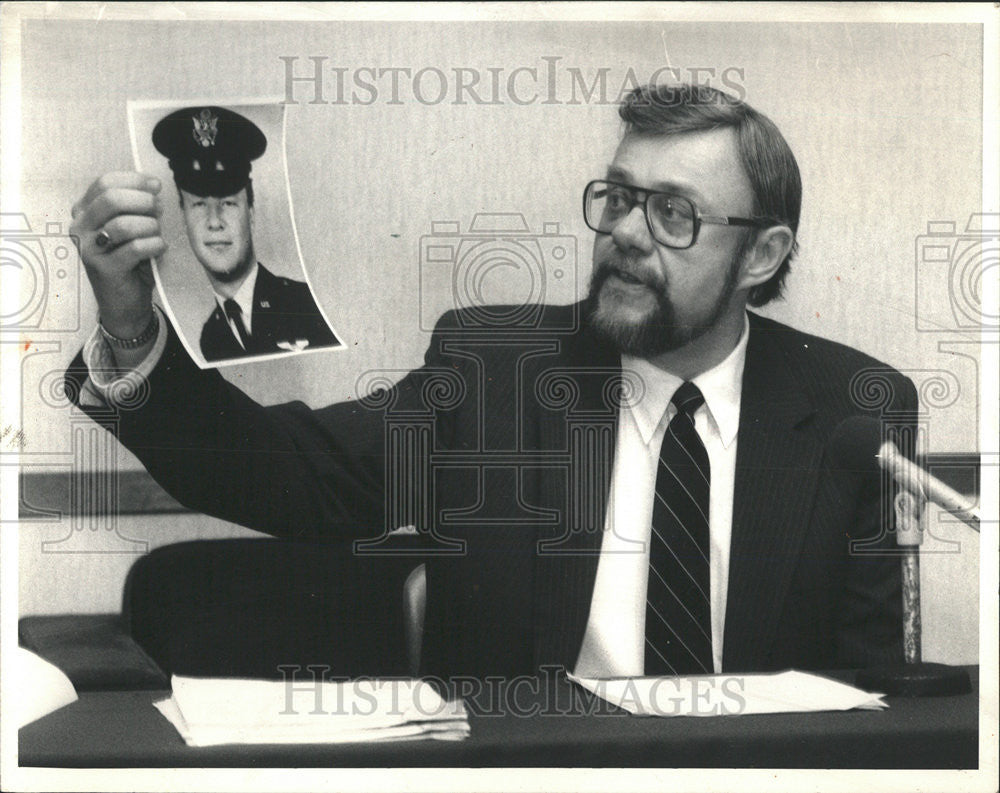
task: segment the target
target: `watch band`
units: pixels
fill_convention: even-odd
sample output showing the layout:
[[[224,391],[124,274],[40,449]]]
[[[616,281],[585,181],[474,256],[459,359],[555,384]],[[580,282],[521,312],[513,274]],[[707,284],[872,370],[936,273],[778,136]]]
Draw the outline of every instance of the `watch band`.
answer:
[[[98,326],[101,334],[112,346],[122,349],[134,349],[142,347],[155,338],[159,330],[159,321],[157,311],[153,309],[150,321],[145,329],[136,337],[129,339],[125,339],[115,336],[105,329],[103,325],[99,322]]]

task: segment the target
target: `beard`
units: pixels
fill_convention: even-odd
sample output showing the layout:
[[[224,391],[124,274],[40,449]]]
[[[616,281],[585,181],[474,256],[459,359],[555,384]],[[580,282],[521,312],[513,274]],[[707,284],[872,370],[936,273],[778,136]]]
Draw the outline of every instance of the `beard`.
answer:
[[[665,280],[640,279],[653,294],[657,305],[638,320],[627,317],[606,297],[602,302],[602,290],[608,279],[619,270],[638,278],[644,269],[628,256],[612,253],[597,262],[591,280],[585,307],[586,320],[596,333],[615,346],[620,353],[638,358],[649,359],[681,348],[713,329],[726,310],[735,289],[743,253],[742,248],[730,264],[721,291],[712,306],[696,322],[684,324],[678,322],[676,309],[668,294],[670,284]]]

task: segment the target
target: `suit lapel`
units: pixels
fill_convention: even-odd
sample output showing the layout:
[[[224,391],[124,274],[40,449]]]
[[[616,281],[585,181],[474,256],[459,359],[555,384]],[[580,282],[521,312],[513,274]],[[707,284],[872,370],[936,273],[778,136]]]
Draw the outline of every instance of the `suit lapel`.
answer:
[[[822,448],[805,425],[816,410],[794,375],[788,358],[775,339],[764,330],[752,315],[744,376],[737,453],[727,608],[725,621],[724,668],[730,670],[759,668],[766,662],[800,550],[817,485]]]
[[[203,329],[201,348],[206,360],[223,360],[244,355],[243,349],[237,341],[221,308],[216,307]]]
[[[535,553],[535,664],[558,663],[571,670],[581,645],[589,613],[602,539],[613,465],[618,416],[618,395],[621,382],[620,356],[609,346],[585,330],[559,340],[562,349],[535,376],[537,447],[545,457],[561,461],[539,472],[539,503],[551,507],[558,516],[557,526],[539,530]]]

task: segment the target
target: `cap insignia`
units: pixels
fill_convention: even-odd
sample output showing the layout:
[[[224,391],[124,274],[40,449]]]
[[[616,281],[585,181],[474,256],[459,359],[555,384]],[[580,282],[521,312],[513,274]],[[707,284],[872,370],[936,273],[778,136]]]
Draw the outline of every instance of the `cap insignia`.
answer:
[[[207,148],[214,145],[217,133],[217,129],[218,117],[213,115],[210,110],[206,108],[201,111],[198,117],[191,117],[194,123],[193,136],[196,142],[201,146]]]

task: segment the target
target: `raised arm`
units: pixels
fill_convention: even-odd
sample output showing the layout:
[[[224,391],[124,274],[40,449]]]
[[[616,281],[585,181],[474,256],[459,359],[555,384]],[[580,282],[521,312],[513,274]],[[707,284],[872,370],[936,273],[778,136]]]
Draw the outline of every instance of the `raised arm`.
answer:
[[[213,370],[199,370],[164,317],[150,340],[140,345],[120,344],[145,335],[158,314],[152,307],[152,280],[148,258],[165,250],[159,229],[158,181],[140,174],[118,173],[98,178],[73,210],[75,235],[98,303],[102,328],[72,364],[67,375],[67,391],[76,403],[119,438],[168,492],[192,509],[259,530],[280,535],[373,536],[385,531],[386,409],[422,408],[428,378],[441,363],[429,356],[428,365],[402,379],[380,407],[363,406],[355,400],[316,411],[299,402],[273,407],[259,405]],[[118,369],[100,383],[99,370],[109,355]],[[105,357],[93,351],[100,345]]]

